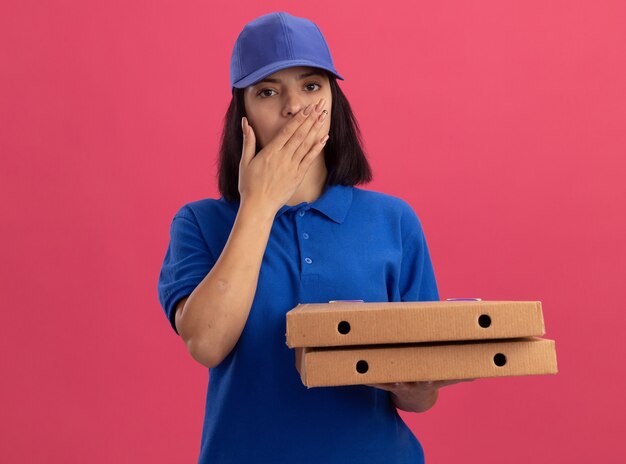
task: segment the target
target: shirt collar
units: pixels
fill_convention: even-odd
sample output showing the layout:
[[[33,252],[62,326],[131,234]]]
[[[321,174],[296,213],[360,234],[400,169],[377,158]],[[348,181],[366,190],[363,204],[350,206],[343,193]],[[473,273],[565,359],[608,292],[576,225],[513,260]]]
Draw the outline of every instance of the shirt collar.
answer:
[[[337,185],[330,185],[326,184],[324,192],[313,203],[303,202],[294,206],[283,205],[277,213],[276,218],[280,217],[285,211],[292,209],[296,210],[313,208],[322,213],[337,223],[342,223],[344,220],[351,205],[353,196],[353,186]]]

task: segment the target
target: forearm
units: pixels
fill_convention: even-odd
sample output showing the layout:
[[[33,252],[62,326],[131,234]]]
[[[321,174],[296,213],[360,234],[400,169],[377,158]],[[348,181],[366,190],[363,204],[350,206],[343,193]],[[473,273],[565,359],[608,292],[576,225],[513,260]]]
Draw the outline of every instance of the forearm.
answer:
[[[418,413],[425,412],[434,406],[438,398],[438,387],[431,390],[418,391],[413,394],[406,392],[401,395],[390,391],[391,398],[395,406],[399,409],[410,412],[416,412]]]
[[[247,320],[257,287],[259,273],[275,214],[260,208],[253,204],[242,203],[238,212],[227,242],[219,258],[211,270],[189,296],[180,319],[180,334],[193,357],[207,367],[211,367],[217,364],[230,353],[239,338]]]

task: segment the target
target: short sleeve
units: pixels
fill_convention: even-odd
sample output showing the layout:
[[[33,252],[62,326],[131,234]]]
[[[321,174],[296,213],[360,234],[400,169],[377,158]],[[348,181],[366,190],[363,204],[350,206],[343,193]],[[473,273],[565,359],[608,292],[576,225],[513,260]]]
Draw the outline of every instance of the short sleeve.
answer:
[[[399,283],[401,301],[439,301],[439,294],[435,277],[434,270],[424,232],[419,219],[408,203],[403,218],[403,235],[402,260]]]
[[[201,233],[196,217],[188,207],[184,206],[175,214],[170,227],[170,240],[161,269],[158,282],[158,292],[159,300],[172,327],[177,334],[175,323],[175,313],[176,305],[180,299],[190,295],[196,287],[210,271],[215,263],[214,259]]]

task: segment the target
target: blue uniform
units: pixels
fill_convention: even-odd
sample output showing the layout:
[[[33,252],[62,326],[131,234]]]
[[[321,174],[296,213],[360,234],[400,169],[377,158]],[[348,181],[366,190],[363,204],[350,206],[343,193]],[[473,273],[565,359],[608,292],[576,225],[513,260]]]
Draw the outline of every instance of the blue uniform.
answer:
[[[295,352],[286,346],[286,313],[300,303],[327,303],[331,300],[358,299],[368,302],[439,300],[434,272],[421,223],[410,205],[400,198],[351,186],[327,185],[323,193],[315,202],[282,207],[276,214],[262,262],[255,297],[244,329],[232,352],[217,366],[210,370],[199,463],[320,463],[417,464],[425,461],[422,446],[398,414],[387,391],[362,385],[354,386],[305,388],[295,367]],[[174,330],[174,313],[177,302],[190,294],[211,269],[223,250],[235,220],[239,204],[220,198],[190,202],[180,208],[171,223],[170,240],[159,278],[158,291],[161,304]]]

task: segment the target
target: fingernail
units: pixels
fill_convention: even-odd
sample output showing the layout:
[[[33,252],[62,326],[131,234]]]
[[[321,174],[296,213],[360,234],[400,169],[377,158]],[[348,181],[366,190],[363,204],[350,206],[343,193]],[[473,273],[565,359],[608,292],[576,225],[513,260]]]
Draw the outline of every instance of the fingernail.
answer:
[[[327,135],[322,139],[321,144],[323,145],[328,141],[329,137],[329,135]]]
[[[321,115],[320,116],[320,121],[321,121],[325,120],[326,116],[327,116],[328,112],[327,110],[323,110]]]
[[[316,105],[316,112],[319,112],[324,105],[325,101],[325,98],[321,98],[323,99]]]
[[[311,111],[312,107],[312,105],[311,104],[307,106],[303,112],[304,115],[309,115]]]

